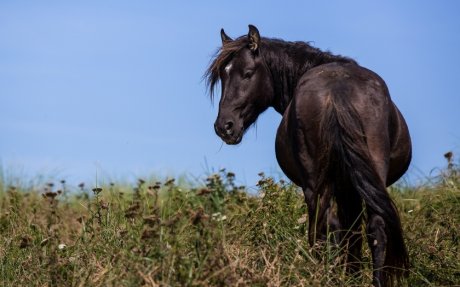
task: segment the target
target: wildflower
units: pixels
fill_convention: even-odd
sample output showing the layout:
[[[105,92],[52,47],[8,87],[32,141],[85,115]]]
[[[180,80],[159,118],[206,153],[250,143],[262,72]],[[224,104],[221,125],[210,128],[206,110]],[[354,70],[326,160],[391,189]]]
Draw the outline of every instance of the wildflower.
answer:
[[[304,224],[307,220],[307,214],[303,214],[297,221],[298,224]]]
[[[109,206],[110,205],[106,202],[101,200],[100,205],[101,208],[107,210]]]
[[[67,245],[63,243],[62,243],[58,245],[58,249],[62,250],[67,247]]]
[[[444,156],[446,159],[448,164],[447,166],[448,170],[452,170],[454,165],[453,162],[453,152],[450,151],[446,153],[445,152]]]
[[[212,214],[212,219],[216,221],[223,221],[227,219],[227,216],[225,215],[223,215],[219,212],[215,213]]]
[[[46,191],[42,196],[45,198],[47,198],[54,199],[58,194],[58,193],[50,191]]]
[[[129,207],[128,208],[125,212],[125,217],[128,218],[133,218],[138,214],[140,207],[140,206],[139,202],[135,202]]]
[[[206,188],[202,188],[198,190],[196,194],[199,196],[202,196],[212,193],[212,190]]]
[[[23,248],[29,247],[32,243],[32,238],[30,236],[26,235],[24,236],[22,236],[21,239],[20,246],[18,246],[22,249]]]
[[[102,190],[102,188],[101,188],[95,187],[97,188],[93,188],[92,190],[94,194],[98,195]]]
[[[163,184],[167,186],[169,185],[172,185],[174,183],[175,179],[173,178],[169,179]]]
[[[447,160],[448,162],[452,162],[451,161],[453,157],[453,153],[454,152],[450,151],[446,153],[445,152],[444,156]]]
[[[192,210],[191,218],[192,224],[195,225],[196,225],[209,218],[209,216],[205,214],[203,208],[199,208],[198,210],[194,212]]]

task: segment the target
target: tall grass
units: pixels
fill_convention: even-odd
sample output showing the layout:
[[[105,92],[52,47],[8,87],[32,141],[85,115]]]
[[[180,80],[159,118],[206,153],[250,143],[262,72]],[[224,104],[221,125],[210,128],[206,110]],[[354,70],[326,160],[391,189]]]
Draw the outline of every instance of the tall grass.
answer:
[[[307,226],[306,209],[301,192],[293,185],[261,175],[258,185],[258,195],[249,195],[245,188],[235,184],[235,174],[223,170],[190,189],[176,184],[173,178],[161,182],[140,179],[133,187],[115,184],[90,188],[80,185],[79,190],[70,193],[64,181],[40,187],[5,186],[4,180],[0,184],[0,286],[365,286],[370,284],[372,275],[369,250],[364,246],[363,272],[351,278],[346,276],[342,250],[330,241],[310,247],[306,239]],[[400,211],[412,266],[410,275],[404,283],[408,286],[451,286],[460,283],[460,183],[458,169],[452,164],[438,179],[437,183],[416,188],[408,187],[397,187],[389,189]]]

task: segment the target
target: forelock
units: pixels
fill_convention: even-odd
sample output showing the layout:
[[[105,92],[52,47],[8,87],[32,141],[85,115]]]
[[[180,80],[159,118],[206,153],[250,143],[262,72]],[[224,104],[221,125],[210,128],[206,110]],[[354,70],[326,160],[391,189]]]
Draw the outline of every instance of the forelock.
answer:
[[[247,37],[244,36],[227,43],[218,49],[213,58],[211,63],[207,69],[204,76],[209,93],[212,101],[213,100],[217,83],[218,83],[221,77],[220,73],[228,64],[237,52],[246,47],[247,47],[248,43]]]

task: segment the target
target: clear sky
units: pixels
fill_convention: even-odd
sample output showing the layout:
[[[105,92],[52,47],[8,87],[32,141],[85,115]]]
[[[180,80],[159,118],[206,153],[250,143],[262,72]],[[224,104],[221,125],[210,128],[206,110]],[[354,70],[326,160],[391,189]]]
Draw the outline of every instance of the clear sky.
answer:
[[[277,176],[281,174],[274,154],[274,140],[280,116],[271,109],[264,113],[238,146],[227,146],[214,134],[213,125],[217,112],[217,105],[212,105],[208,98],[202,76],[220,41],[219,31],[222,26],[231,37],[247,34],[247,24],[256,24],[262,36],[294,40],[310,41],[314,46],[354,58],[362,65],[375,71],[386,81],[393,99],[406,118],[412,135],[414,150],[409,176],[414,179],[429,174],[431,169],[445,166],[443,154],[450,149],[460,157],[460,1],[310,1],[216,1],[5,1],[0,1],[0,161],[6,174],[43,175],[74,182],[94,180],[96,172],[105,180],[134,178],[155,174],[160,176],[175,175],[203,176],[208,172],[223,167],[236,172],[239,183],[254,187],[260,171]]]

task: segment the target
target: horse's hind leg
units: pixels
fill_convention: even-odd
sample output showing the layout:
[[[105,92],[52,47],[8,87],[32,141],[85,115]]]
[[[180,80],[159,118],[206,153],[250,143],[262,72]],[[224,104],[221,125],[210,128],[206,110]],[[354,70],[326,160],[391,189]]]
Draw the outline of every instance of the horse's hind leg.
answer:
[[[321,240],[325,239],[321,232],[322,226],[324,222],[325,216],[325,210],[320,210],[319,202],[311,189],[305,187],[304,191],[305,201],[307,205],[309,225],[308,230],[308,236],[309,244],[313,247],[317,240]]]
[[[315,195],[311,188],[306,188],[302,191],[304,191],[305,201],[308,208],[309,230],[308,234],[309,238],[309,243],[312,247],[318,241],[323,241],[323,242],[327,240],[327,233],[329,218],[328,219],[329,204],[331,196],[327,192],[324,196]]]
[[[362,256],[361,252],[362,244],[361,224],[362,220],[362,212],[363,208],[361,198],[357,193],[350,189],[345,189],[337,192],[336,197],[338,208],[338,215],[342,230],[341,245],[348,251],[347,256],[347,272],[350,274],[357,274],[361,266]]]
[[[370,214],[367,226],[367,237],[369,246],[372,254],[373,264],[373,285],[378,287],[385,286],[385,275],[383,270],[385,261],[385,250],[387,243],[387,237],[385,231],[385,223],[382,217],[378,215],[374,214]]]
[[[334,245],[339,246],[341,242],[342,236],[341,232],[342,228],[339,220],[337,216],[337,210],[331,207],[326,211],[327,215],[327,230],[325,230],[325,233],[329,232],[331,234],[331,238]]]

